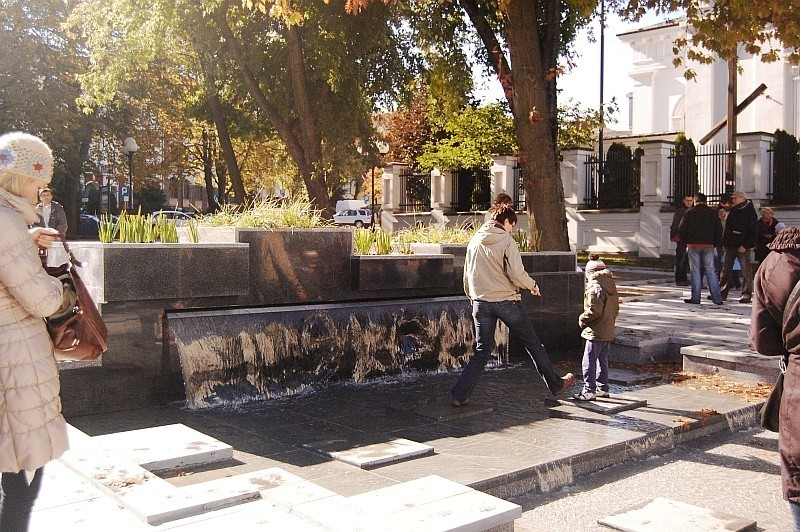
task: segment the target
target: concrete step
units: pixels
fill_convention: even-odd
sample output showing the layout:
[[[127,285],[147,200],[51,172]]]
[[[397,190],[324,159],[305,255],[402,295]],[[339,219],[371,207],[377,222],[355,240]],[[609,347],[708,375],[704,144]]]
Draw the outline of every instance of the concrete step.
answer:
[[[779,364],[779,357],[770,357],[751,352],[732,351],[717,345],[700,345],[682,347],[681,352],[683,360],[683,370],[708,375],[718,374],[735,381],[751,384],[766,383],[770,384],[774,383],[780,373]]]

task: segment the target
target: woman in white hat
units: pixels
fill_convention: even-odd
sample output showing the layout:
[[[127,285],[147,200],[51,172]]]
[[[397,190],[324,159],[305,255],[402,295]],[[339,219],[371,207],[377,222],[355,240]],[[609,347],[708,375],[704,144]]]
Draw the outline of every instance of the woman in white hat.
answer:
[[[22,133],[11,133],[0,136],[0,470],[0,531],[27,531],[32,508],[41,484],[44,464],[62,455],[68,447],[66,423],[61,413],[60,388],[54,349],[43,320],[58,310],[62,300],[62,285],[42,268],[37,248],[47,248],[53,243],[55,230],[44,228],[27,229],[40,219],[34,207],[38,200],[38,190],[47,186],[52,176],[53,160],[49,147],[37,137]]]

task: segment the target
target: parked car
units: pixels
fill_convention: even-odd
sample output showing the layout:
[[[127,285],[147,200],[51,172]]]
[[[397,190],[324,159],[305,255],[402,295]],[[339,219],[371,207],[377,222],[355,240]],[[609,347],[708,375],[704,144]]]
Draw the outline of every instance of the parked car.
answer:
[[[372,222],[372,213],[370,209],[346,209],[340,211],[333,215],[333,222],[338,225],[353,225],[357,227],[370,226]]]
[[[195,218],[192,214],[181,211],[173,210],[159,210],[161,211],[156,211],[151,214],[151,222],[155,223],[159,216],[163,216],[170,220],[174,221],[176,226],[181,227],[187,225],[189,220]]]
[[[96,239],[99,235],[99,217],[85,213],[79,213],[78,226],[75,232],[77,238],[90,239]]]

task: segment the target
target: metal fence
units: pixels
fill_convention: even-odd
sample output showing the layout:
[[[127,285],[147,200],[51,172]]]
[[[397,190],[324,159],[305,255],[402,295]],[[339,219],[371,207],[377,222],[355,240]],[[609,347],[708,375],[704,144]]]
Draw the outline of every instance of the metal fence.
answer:
[[[461,169],[454,173],[454,178],[452,182],[452,199],[451,208],[456,212],[489,210],[491,203],[491,175],[489,169]]]
[[[585,156],[586,174],[586,195],[584,199],[584,207],[588,209],[635,208],[639,207],[640,174],[636,157],[608,160],[601,160],[595,155]]]
[[[800,159],[797,154],[788,153],[769,150],[770,156],[770,170],[769,168],[770,182],[768,196],[771,205],[795,205],[800,204]]]
[[[723,193],[729,193],[733,191],[734,185],[726,176],[726,161],[729,155],[736,152],[727,149],[725,144],[703,146],[694,153],[677,153],[673,152],[669,157],[670,165],[671,187],[669,197],[670,204],[677,206],[685,195],[693,195],[698,192],[705,193],[709,204],[718,203]]]
[[[412,169],[406,168],[400,176],[400,195],[399,208],[401,212],[426,212],[431,210],[431,177],[429,173],[414,173]]]
[[[522,173],[522,167],[518,165],[513,168],[513,181],[516,185],[513,192],[514,209],[517,211],[523,211],[527,208],[524,184],[524,177]]]

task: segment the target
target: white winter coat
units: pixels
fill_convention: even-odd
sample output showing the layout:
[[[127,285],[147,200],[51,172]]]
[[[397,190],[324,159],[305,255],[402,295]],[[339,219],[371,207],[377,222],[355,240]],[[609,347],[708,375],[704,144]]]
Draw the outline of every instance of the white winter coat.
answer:
[[[60,388],[58,369],[52,344],[42,319],[55,312],[61,304],[62,288],[60,283],[44,271],[27,227],[38,220],[38,216],[27,200],[0,189],[0,472],[32,471],[61,456],[68,447],[66,423],[61,413]]]

